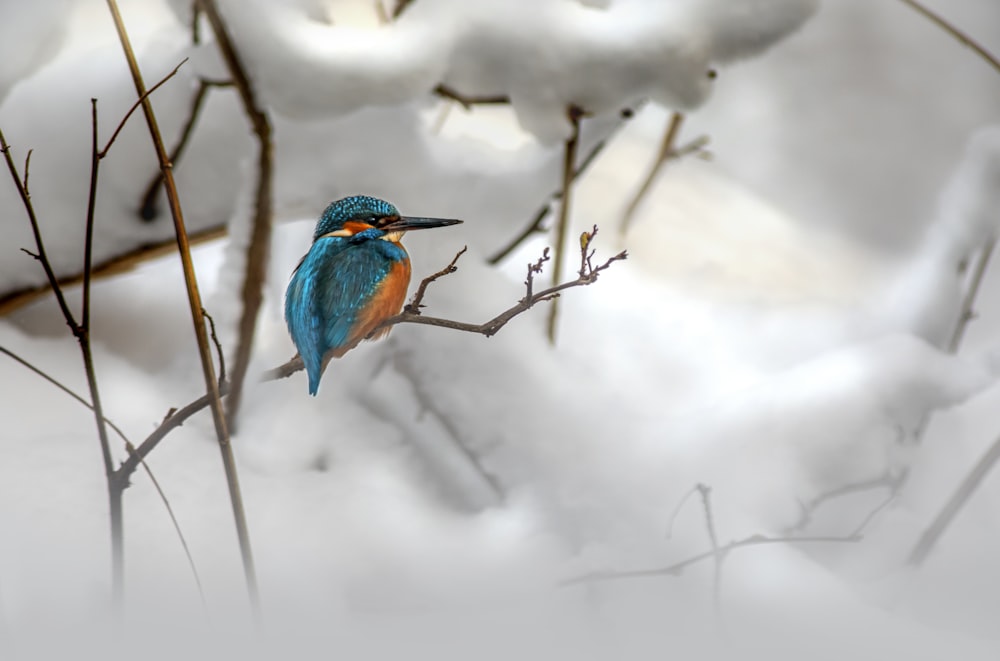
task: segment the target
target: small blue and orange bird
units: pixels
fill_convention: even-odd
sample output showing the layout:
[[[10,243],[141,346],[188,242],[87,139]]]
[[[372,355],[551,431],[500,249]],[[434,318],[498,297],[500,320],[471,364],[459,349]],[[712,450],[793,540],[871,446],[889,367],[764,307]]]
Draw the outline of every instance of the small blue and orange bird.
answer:
[[[459,220],[401,216],[395,206],[380,199],[366,196],[353,196],[330,203],[320,218],[314,233],[312,246],[293,272],[286,292],[285,317],[290,334],[308,373],[310,395],[316,395],[321,377],[329,360],[341,357],[375,330],[383,320],[400,313],[412,273],[408,254],[399,241],[406,231],[447,226],[463,222]],[[390,329],[386,328],[371,339],[384,336]]]

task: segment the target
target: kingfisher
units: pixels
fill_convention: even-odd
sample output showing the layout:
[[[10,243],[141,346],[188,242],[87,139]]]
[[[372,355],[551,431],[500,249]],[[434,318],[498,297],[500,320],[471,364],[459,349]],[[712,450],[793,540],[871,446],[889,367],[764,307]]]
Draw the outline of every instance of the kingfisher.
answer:
[[[386,319],[399,313],[403,305],[411,275],[410,258],[400,241],[405,232],[460,224],[462,220],[402,216],[394,205],[377,198],[366,196],[351,196],[331,203],[322,214],[315,228],[312,246],[293,272],[286,291],[285,318],[290,334],[307,371],[310,395],[316,396],[323,371],[331,359],[340,357],[370,335]],[[376,332],[371,339],[383,337],[391,329],[387,327]]]

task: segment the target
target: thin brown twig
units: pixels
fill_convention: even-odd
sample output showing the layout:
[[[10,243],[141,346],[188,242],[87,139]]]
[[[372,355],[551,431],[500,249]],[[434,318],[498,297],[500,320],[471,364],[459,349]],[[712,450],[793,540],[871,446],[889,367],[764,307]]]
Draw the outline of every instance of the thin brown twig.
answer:
[[[463,94],[451,87],[442,83],[433,88],[433,93],[442,98],[456,102],[468,111],[475,105],[503,105],[510,104],[510,97],[505,94],[483,95],[467,95]]]
[[[91,270],[92,280],[125,273],[144,262],[176,252],[176,240],[172,238],[168,240],[143,245],[127,253],[109,259],[93,266]],[[44,284],[10,292],[0,298],[0,316],[3,316],[51,292],[52,286],[47,279]],[[223,225],[202,229],[189,235],[190,244],[194,245],[225,237],[228,229]],[[69,287],[82,283],[83,272],[64,276],[58,280],[60,286],[64,291]],[[36,253],[28,253],[34,257]]]
[[[727,553],[721,550],[716,532],[713,513],[711,505],[711,488],[704,484],[697,484],[696,488],[701,497],[705,519],[707,531],[712,550],[714,563],[713,584],[713,604],[717,617],[721,620],[722,615],[721,600],[721,588],[723,564]]]
[[[991,445],[987,451],[966,476],[925,531],[921,535],[910,554],[908,560],[910,564],[919,566],[925,561],[938,541],[979,486],[1000,459],[1000,436]]]
[[[669,540],[673,535],[673,529],[677,518],[689,499],[695,494],[698,493],[698,485],[695,485],[683,495],[675,506],[668,520],[665,534],[665,538]]]
[[[232,81],[220,80],[213,80],[201,78],[196,92],[192,100],[187,119],[179,137],[170,153],[170,162],[176,167],[188,144],[195,128],[209,91],[214,88],[222,88],[234,86]],[[153,220],[158,216],[157,199],[163,183],[163,174],[158,170],[147,185],[139,209],[139,214],[142,219],[149,221]]]
[[[422,303],[427,287],[433,282],[440,278],[458,271],[457,263],[460,258],[467,250],[467,246],[464,246],[454,257],[449,264],[439,271],[423,279],[411,300],[404,308],[404,312],[419,313],[420,308],[424,307]]]
[[[645,198],[653,183],[656,179],[664,164],[671,158],[674,151],[674,146],[684,119],[684,114],[676,111],[671,114],[666,131],[655,161],[636,194],[627,207],[619,228],[620,235],[626,234],[636,211],[641,203]]]
[[[200,24],[200,20],[201,9],[198,0],[191,0],[191,19],[190,28],[192,39],[192,44],[197,46],[201,43]]]
[[[158,82],[143,93],[133,104],[119,123],[112,135],[104,147],[99,153],[99,158],[103,159],[106,155],[131,116],[148,98],[154,92],[172,78],[189,59],[185,57],[176,67]]]
[[[30,196],[29,182],[30,164],[31,159],[34,149],[29,149],[26,154],[24,166],[24,171],[23,184],[25,192]]]
[[[563,193],[560,199],[558,222],[557,221],[552,276],[553,285],[559,282],[562,272],[562,266],[564,258],[566,237],[568,230],[570,203],[572,195],[572,185],[574,180],[575,164],[580,132],[580,122],[584,114],[583,110],[576,106],[570,106],[567,110],[567,117],[570,123],[571,132],[564,145],[564,156],[562,178],[562,187]],[[558,314],[558,300],[554,300],[549,309],[547,324],[547,336],[551,345],[555,345]]]
[[[915,0],[900,0],[905,4],[931,21],[954,38],[960,43],[974,52],[1000,73],[1000,60],[975,40],[941,16]]]
[[[975,317],[975,304],[985,275],[987,271],[996,246],[997,237],[990,237],[980,249],[974,264],[962,301],[958,317],[947,347],[949,353],[957,353],[964,338],[965,332],[969,324]]]
[[[201,313],[202,305],[179,198],[168,155],[161,136],[155,114],[145,94],[145,85],[121,15],[116,0],[107,1],[148,126],[152,142],[164,176],[164,184],[174,224],[191,313],[207,395],[212,412],[216,435],[222,457],[250,601],[255,614],[259,618],[260,608],[255,569],[236,466],[225,415],[222,407],[219,384],[216,377],[204,319]],[[202,9],[206,6],[202,0]]]
[[[226,381],[226,367],[224,351],[217,335],[216,326],[213,318],[203,307],[202,311],[203,315],[208,322],[210,327],[210,337],[215,347],[219,363],[219,367],[218,376],[220,384]]]
[[[79,331],[73,315],[69,308],[62,291],[56,285],[58,281],[45,252],[44,245],[40,232],[40,228],[31,199],[30,193],[24,183],[28,180],[27,172],[23,180],[18,173],[11,154],[11,149],[1,129],[0,132],[0,151],[4,154],[5,160],[28,216],[36,244],[37,253],[26,252],[40,262],[45,272],[48,283],[55,293],[56,299],[65,320],[75,337]]]
[[[701,553],[679,562],[663,567],[647,569],[619,571],[598,571],[562,581],[560,585],[566,586],[604,581],[656,576],[677,576],[689,567],[711,558],[717,557],[720,553],[726,554],[738,548],[776,544],[815,543],[857,543],[864,538],[859,535],[850,535],[845,537],[827,536],[771,537],[760,535],[753,535],[746,538],[734,541],[718,548]]]

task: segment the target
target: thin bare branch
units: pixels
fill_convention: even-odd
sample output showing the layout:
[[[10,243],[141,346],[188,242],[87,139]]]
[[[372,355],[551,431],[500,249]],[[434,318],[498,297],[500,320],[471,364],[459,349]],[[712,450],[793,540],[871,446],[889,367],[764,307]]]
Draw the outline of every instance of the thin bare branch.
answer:
[[[157,428],[135,448],[134,452],[122,462],[117,471],[122,479],[127,479],[137,469],[140,462],[172,431],[180,427],[193,415],[210,406],[213,398],[209,393],[178,409],[172,409]],[[221,396],[225,396],[228,392],[228,381],[217,388]]]
[[[974,308],[985,275],[996,247],[996,237],[991,237],[980,249],[978,253],[964,293],[958,318],[947,348],[949,352],[956,353],[960,347],[969,323],[975,318]]]
[[[129,252],[109,259],[93,266],[91,276],[93,280],[125,273],[144,262],[171,254],[176,250],[176,239],[171,239],[141,246]],[[42,285],[10,292],[0,298],[0,317],[36,300],[52,291],[51,284],[47,281]],[[204,228],[189,235],[190,244],[194,245],[225,237],[228,230],[225,225]],[[72,286],[82,283],[83,276],[82,272],[61,277],[58,281],[63,292]],[[38,258],[35,253],[21,249],[34,258]]]
[[[656,160],[636,194],[626,209],[623,219],[619,227],[620,234],[626,234],[638,207],[645,198],[666,161],[671,158],[674,150],[674,146],[684,118],[684,114],[676,111],[672,113],[659,150]]]
[[[384,321],[378,328],[382,328],[401,323],[412,323],[442,327],[461,331],[481,334],[487,337],[493,336],[515,317],[527,311],[537,303],[554,299],[558,294],[567,289],[591,284],[597,280],[598,275],[613,263],[627,258],[627,253],[624,251],[612,257],[583,276],[577,278],[526,296],[513,306],[491,319],[480,324],[475,324],[427,316],[411,312],[403,312]],[[534,279],[529,277],[529,292]]]
[[[442,83],[436,86],[432,91],[439,97],[459,103],[464,109],[469,110],[475,105],[503,105],[510,104],[510,96],[503,94],[487,95],[475,96],[465,95],[450,87]]]
[[[668,520],[665,534],[665,538],[669,540],[672,538],[674,525],[679,514],[683,509],[687,502],[694,494],[698,493],[698,485],[695,485],[683,495],[674,508]]]
[[[219,363],[219,382],[220,384],[226,381],[226,372],[225,355],[222,347],[217,335],[215,323],[213,318],[203,307],[202,311],[203,315],[208,322],[210,327],[210,337],[215,347]]]
[[[827,536],[773,537],[758,535],[752,536],[731,542],[721,547],[698,554],[687,559],[664,567],[637,570],[619,571],[604,571],[594,572],[563,581],[561,585],[566,586],[604,581],[657,576],[677,576],[689,567],[722,554],[726,554],[738,548],[776,544],[819,543],[857,543],[864,538],[858,535],[850,535],[845,537]]]
[[[571,128],[571,132],[564,146],[564,155],[562,179],[562,187],[563,193],[560,200],[559,211],[554,251],[554,261],[552,273],[552,280],[553,286],[560,281],[565,250],[566,236],[568,231],[570,203],[572,195],[577,150],[579,142],[580,128],[580,122],[584,115],[583,110],[576,106],[570,106],[567,110],[567,115]],[[547,334],[550,344],[555,345],[558,314],[558,300],[554,300],[549,309],[547,325]]]
[[[98,177],[101,154],[98,148],[98,122],[97,99],[91,98],[92,124],[91,170],[85,228],[84,266],[83,271],[81,325],[83,332],[89,333],[90,325],[90,304],[91,282],[93,264],[92,257],[93,238],[95,223],[96,204]]]
[[[423,279],[411,300],[404,308],[404,312],[419,313],[426,290],[429,285],[440,278],[458,271],[457,263],[460,258],[467,250],[467,246],[463,246],[448,265],[439,271]]]
[[[714,563],[713,586],[713,603],[717,617],[721,619],[722,615],[721,602],[721,585],[723,564],[727,553],[721,549],[718,541],[711,504],[711,487],[704,484],[698,484],[696,488],[701,497],[704,512],[707,531],[712,550]]]
[[[25,192],[30,196],[29,182],[30,164],[31,158],[33,153],[33,149],[29,149],[26,155],[25,160],[24,167],[23,184]]]
[[[0,150],[4,155],[9,171],[24,205],[35,240],[37,253],[26,252],[40,262],[46,275],[48,281],[56,296],[57,302],[67,324],[76,337],[79,332],[79,327],[69,308],[62,291],[58,286],[58,281],[45,252],[39,224],[37,218],[26,183],[28,177],[26,172],[23,181],[19,174],[11,154],[11,149],[1,129],[0,131]]]
[[[214,88],[233,87],[232,81],[213,80],[202,78],[199,82],[198,88],[192,99],[191,105],[186,122],[176,143],[170,153],[170,162],[176,167],[189,142],[209,91]],[[158,215],[157,198],[163,183],[163,174],[158,170],[147,186],[143,195],[139,210],[140,218],[149,221],[154,220]],[[196,11],[200,11],[197,7],[197,0],[195,0]]]
[[[900,0],[905,4],[931,21],[954,38],[964,46],[970,49],[1000,73],[1000,60],[976,41],[941,16],[915,0]]]
[[[173,77],[188,60],[188,58],[184,58],[175,68],[154,85],[143,93],[130,108],[120,122],[104,147],[98,154],[99,158],[103,159],[106,155],[131,116],[148,98],[155,91]]]
[[[1000,459],[1000,436],[991,445],[983,456],[966,476],[932,522],[920,537],[909,557],[908,563],[919,566],[924,562],[938,541],[979,486]]]

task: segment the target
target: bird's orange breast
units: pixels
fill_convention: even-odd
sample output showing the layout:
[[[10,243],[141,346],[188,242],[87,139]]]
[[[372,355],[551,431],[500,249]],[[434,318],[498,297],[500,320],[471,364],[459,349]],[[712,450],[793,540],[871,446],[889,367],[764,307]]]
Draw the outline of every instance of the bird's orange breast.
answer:
[[[346,342],[332,353],[334,357],[340,357],[364,339],[384,320],[399,313],[404,303],[411,275],[411,267],[409,259],[404,259],[394,263],[391,269],[376,289],[371,298],[358,313],[355,323]],[[390,326],[378,332],[372,339],[381,338],[389,332]]]

